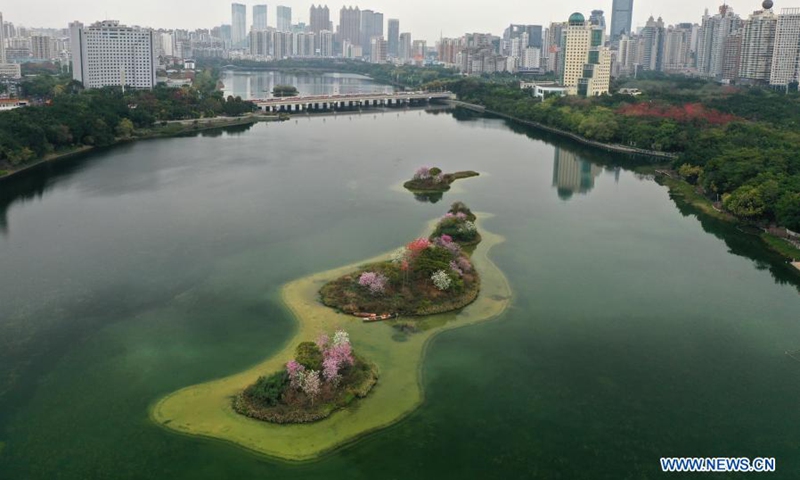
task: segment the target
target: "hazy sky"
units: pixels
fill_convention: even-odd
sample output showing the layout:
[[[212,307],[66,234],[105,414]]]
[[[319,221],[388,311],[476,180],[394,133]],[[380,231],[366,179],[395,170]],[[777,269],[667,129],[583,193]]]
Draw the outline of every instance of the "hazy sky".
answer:
[[[338,12],[342,5],[353,5],[382,12],[386,18],[399,18],[402,32],[410,31],[413,38],[432,41],[439,38],[440,32],[445,36],[459,36],[466,32],[482,32],[500,34],[511,23],[540,24],[545,25],[553,21],[565,21],[574,10],[587,14],[594,9],[604,9],[609,24],[612,0],[570,0],[554,1],[526,0],[361,0],[353,3],[328,2],[332,21],[338,24]],[[230,1],[216,0],[0,0],[0,8],[5,20],[21,25],[37,27],[65,27],[72,19],[88,23],[107,18],[119,20],[123,23],[161,28],[209,28],[224,23],[230,23],[231,12]],[[662,16],[667,23],[699,22],[705,7],[714,12],[723,0],[634,0],[634,26],[643,25],[649,16]],[[298,0],[261,1],[257,0],[239,1],[248,5],[248,29],[251,22],[251,6],[258,3],[269,4],[268,20],[270,25],[275,26],[275,7],[282,4],[293,8],[293,21],[308,21],[310,1]],[[739,15],[745,16],[761,6],[761,0],[727,0]],[[800,6],[800,0],[789,3],[775,0],[775,9]]]

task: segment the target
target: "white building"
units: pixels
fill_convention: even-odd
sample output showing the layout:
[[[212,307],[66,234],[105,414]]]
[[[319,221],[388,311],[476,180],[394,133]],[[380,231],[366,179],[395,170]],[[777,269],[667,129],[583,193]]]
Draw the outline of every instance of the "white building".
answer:
[[[318,39],[318,47],[317,55],[323,57],[334,57],[334,32],[327,30],[323,30],[319,32]]]
[[[611,51],[604,46],[605,35],[602,27],[591,24],[585,21],[585,17],[579,13],[575,13],[570,16],[565,32],[564,49],[564,62],[562,78],[562,84],[571,95],[590,96],[597,96],[609,93],[611,73]]]
[[[771,68],[770,85],[783,86],[798,80],[798,56],[800,52],[800,8],[782,9],[778,18],[775,37],[775,42]]]
[[[739,71],[739,77],[744,81],[750,83],[767,83],[770,78],[778,17],[769,9],[754,12],[744,24],[741,51],[741,59]]]
[[[21,79],[21,65],[19,64],[0,63],[0,77],[7,77],[15,79]]]
[[[152,89],[156,83],[156,60],[154,34],[152,30],[122,25],[116,20],[100,21],[84,29],[78,21],[70,25],[72,35],[77,41],[72,44],[73,56],[73,79],[82,82],[85,88],[101,88],[107,86],[124,86],[142,89]]]

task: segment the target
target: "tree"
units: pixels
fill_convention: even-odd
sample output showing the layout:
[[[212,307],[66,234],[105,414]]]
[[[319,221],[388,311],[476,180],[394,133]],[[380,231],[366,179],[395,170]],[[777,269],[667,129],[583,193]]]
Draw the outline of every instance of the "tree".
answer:
[[[800,193],[786,193],[779,201],[776,207],[776,216],[779,223],[787,228],[796,232],[800,232]]]
[[[117,136],[122,138],[126,138],[126,139],[131,137],[134,131],[134,126],[132,121],[124,117],[119,123],[116,128],[116,132]]]
[[[760,216],[766,211],[766,206],[761,195],[760,191],[757,187],[749,186],[744,186],[739,188],[731,194],[727,194],[723,196],[723,204],[726,209],[737,216],[745,218],[755,218]]]

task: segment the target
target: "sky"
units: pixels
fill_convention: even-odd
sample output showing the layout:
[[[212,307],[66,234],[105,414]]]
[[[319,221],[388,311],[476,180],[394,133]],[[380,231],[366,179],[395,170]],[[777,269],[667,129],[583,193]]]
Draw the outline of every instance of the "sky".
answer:
[[[565,21],[572,12],[579,11],[587,16],[591,10],[600,9],[606,11],[606,22],[610,25],[612,0],[568,0],[544,2],[539,0],[379,0],[349,0],[354,3],[327,2],[334,25],[338,24],[339,10],[343,5],[351,5],[384,13],[384,18],[399,18],[401,32],[412,32],[412,38],[433,41],[441,36],[456,37],[468,32],[492,33],[499,36],[510,23],[547,25],[553,21]],[[230,0],[68,0],[0,0],[0,9],[5,21],[30,27],[65,28],[69,22],[76,20],[89,24],[102,19],[117,19],[124,24],[163,28],[180,28],[185,29],[210,28],[231,21]],[[662,16],[667,24],[686,22],[699,23],[704,10],[716,11],[723,0],[634,0],[634,27],[643,25],[649,16]],[[275,26],[277,4],[293,7],[293,22],[308,22],[311,0],[237,0],[248,6],[248,29],[252,19],[252,4],[268,3],[268,24]],[[762,0],[727,0],[734,10],[744,17],[759,8]],[[800,7],[800,0],[793,0],[791,4],[775,0],[775,10],[791,7]]]

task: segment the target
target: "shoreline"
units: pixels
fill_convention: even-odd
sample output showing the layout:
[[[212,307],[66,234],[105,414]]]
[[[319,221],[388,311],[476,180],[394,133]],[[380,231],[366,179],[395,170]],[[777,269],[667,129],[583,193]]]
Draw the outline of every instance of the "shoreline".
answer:
[[[425,317],[413,320],[417,333],[403,333],[397,327],[410,323],[408,319],[377,323],[363,323],[358,319],[337,313],[317,302],[317,292],[321,283],[338,277],[362,264],[387,259],[389,254],[336,269],[314,274],[288,283],[280,289],[282,304],[296,320],[296,328],[289,339],[267,359],[243,372],[236,373],[224,378],[184,388],[159,399],[150,408],[149,417],[156,425],[173,433],[225,442],[259,455],[290,462],[304,462],[315,461],[338,449],[356,442],[379,430],[387,428],[401,421],[424,402],[423,365],[432,340],[441,332],[473,325],[497,318],[508,308],[512,293],[508,280],[488,256],[490,249],[506,240],[498,235],[485,231],[485,240],[472,255],[483,279],[481,294],[476,302],[459,312]],[[326,328],[345,325],[355,348],[373,361],[381,371],[380,380],[367,399],[356,407],[339,410],[326,420],[317,423],[298,425],[274,425],[246,418],[232,411],[230,397],[264,373],[279,368],[292,353],[297,340],[313,335]],[[481,220],[489,215],[480,215]]]
[[[49,154],[33,162],[13,170],[7,170],[5,175],[0,176],[0,183],[13,177],[50,163],[54,163],[88,153],[100,148],[106,148],[133,142],[163,138],[172,138],[193,133],[236,126],[249,125],[261,122],[281,121],[278,116],[250,115],[243,117],[212,117],[208,119],[196,119],[175,121],[170,121],[166,127],[156,126],[161,131],[155,131],[148,134],[124,139],[116,139],[113,143],[100,147],[86,145],[62,152]],[[162,130],[170,127],[168,125],[180,125],[183,130],[172,132],[166,132]],[[194,125],[195,120],[201,122]],[[201,120],[210,120],[205,123]]]
[[[609,144],[590,140],[577,134],[513,116],[488,109],[480,105],[456,100],[447,100],[451,105],[498,117],[568,138],[592,147],[607,151],[612,152],[666,159],[673,159],[678,158],[679,154],[667,152],[642,149],[615,144]]]

